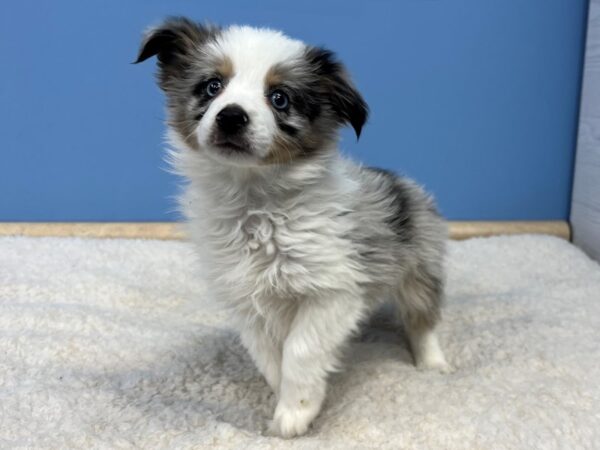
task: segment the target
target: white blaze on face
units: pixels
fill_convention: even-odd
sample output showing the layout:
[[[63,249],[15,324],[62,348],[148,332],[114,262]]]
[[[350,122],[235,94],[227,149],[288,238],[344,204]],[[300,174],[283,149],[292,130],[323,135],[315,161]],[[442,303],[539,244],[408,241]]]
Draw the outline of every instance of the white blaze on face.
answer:
[[[304,49],[304,43],[289,38],[279,32],[266,29],[256,29],[248,27],[233,26],[223,31],[216,42],[207,44],[205,51],[221,58],[227,57],[233,64],[233,77],[225,82],[225,88],[212,102],[198,125],[197,134],[200,145],[204,147],[210,146],[210,138],[217,114],[227,105],[236,104],[242,107],[250,119],[247,137],[255,155],[262,159],[268,155],[277,127],[272,108],[267,97],[265,80],[268,72],[274,65],[301,57]]]

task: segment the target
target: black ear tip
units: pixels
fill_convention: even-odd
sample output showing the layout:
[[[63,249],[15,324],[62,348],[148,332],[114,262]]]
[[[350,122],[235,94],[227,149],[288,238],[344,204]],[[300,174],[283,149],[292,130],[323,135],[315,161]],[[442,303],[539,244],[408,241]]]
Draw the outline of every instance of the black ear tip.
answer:
[[[142,57],[142,55],[139,55],[136,60],[131,62],[130,64],[135,65],[139,64],[140,63],[145,61],[149,57]]]
[[[356,141],[358,142],[361,136],[362,130],[362,126],[358,127],[354,127],[353,125],[354,132],[355,130],[356,137]]]
[[[131,62],[131,64],[138,64],[145,61],[151,57],[155,55],[153,54],[147,54],[147,52],[143,51],[141,51],[137,57],[136,60]]]
[[[144,52],[144,47],[142,47],[138,52],[138,53],[134,61],[131,62],[131,64],[138,64],[146,60],[148,58],[144,58],[142,57]]]
[[[367,105],[358,92],[357,94],[357,104],[354,112],[350,116],[350,124],[354,130],[356,135],[357,141],[359,140],[362,132],[362,130],[367,121],[369,114],[369,110]]]
[[[362,131],[363,122],[360,122],[355,120],[351,120],[349,124],[350,124],[356,136],[356,140],[359,141]]]

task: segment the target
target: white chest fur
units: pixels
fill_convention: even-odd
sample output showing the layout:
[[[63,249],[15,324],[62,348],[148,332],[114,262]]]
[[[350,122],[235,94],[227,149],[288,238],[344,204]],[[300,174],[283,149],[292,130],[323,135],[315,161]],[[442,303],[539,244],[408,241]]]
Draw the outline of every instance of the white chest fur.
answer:
[[[343,289],[355,289],[356,283],[362,282],[361,268],[357,265],[353,245],[348,237],[353,224],[345,218],[355,185],[336,173],[317,183],[309,183],[297,189],[265,190],[263,186],[255,187],[250,183],[243,185],[238,181],[219,179],[191,183],[184,201],[193,240],[199,245],[205,273],[213,290],[221,300],[238,304],[248,299],[257,304],[263,301],[293,301],[301,298]]]

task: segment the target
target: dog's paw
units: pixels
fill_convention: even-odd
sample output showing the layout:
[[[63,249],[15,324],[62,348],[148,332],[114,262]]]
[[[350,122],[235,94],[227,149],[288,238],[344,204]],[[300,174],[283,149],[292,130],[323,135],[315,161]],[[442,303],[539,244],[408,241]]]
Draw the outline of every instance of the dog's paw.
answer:
[[[417,369],[421,371],[426,371],[431,370],[439,372],[443,374],[449,374],[454,372],[455,370],[451,365],[447,363],[444,357],[429,358],[426,358],[417,362],[416,365]]]
[[[268,430],[267,434],[287,439],[305,434],[308,429],[310,424],[319,411],[304,405],[298,408],[290,408],[280,404],[276,408],[273,419],[269,424]]]

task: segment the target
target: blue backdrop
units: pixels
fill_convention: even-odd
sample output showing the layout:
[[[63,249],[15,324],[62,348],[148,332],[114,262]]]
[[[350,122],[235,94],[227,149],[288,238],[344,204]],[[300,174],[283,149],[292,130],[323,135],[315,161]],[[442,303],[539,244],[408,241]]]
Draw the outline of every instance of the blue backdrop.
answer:
[[[0,221],[145,221],[178,219],[172,208],[178,180],[163,169],[163,97],[153,81],[154,64],[130,65],[136,54],[142,29],[170,14],[183,14],[221,24],[242,23],[280,28],[294,37],[333,48],[348,65],[373,112],[358,144],[349,132],[344,132],[343,150],[368,163],[397,170],[416,178],[437,196],[442,212],[452,219],[567,219],[570,197],[587,0],[461,0],[215,1],[168,0],[56,1],[5,0],[0,7]]]

